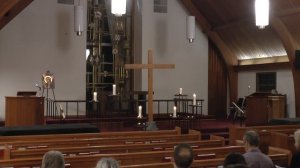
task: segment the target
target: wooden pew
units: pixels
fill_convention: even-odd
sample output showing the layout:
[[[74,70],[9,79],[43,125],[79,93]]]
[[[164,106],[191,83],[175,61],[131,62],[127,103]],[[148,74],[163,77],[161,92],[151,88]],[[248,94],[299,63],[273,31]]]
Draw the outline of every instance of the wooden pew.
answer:
[[[224,159],[225,158],[218,158],[216,159],[197,160],[193,160],[192,167],[216,167],[220,165],[223,165]],[[167,163],[157,163],[145,164],[133,165],[129,165],[121,166],[121,168],[156,168],[160,167],[169,168],[174,168],[174,167],[173,163],[169,162],[165,162]],[[279,165],[283,167],[287,167],[288,165],[288,161],[287,163],[288,157],[286,154],[271,154],[273,155],[269,155],[272,160],[274,164]]]
[[[80,139],[97,138],[101,138],[122,137],[134,137],[139,136],[137,137],[151,136],[172,135],[180,135],[181,133],[181,128],[176,126],[174,130],[169,130],[149,131],[139,131],[119,132],[110,132],[92,133],[88,133],[68,134],[56,134],[38,135],[34,135],[14,136],[0,136],[0,143],[19,141],[28,141],[45,140],[74,139]]]
[[[97,154],[102,153],[100,154],[109,153],[124,153],[137,152],[152,151],[165,150],[169,149],[171,150],[177,145],[184,142],[190,144],[192,147],[197,148],[220,147],[224,146],[225,141],[223,140],[225,139],[221,140],[217,139],[219,140],[211,140],[193,141],[188,142],[190,141],[170,142],[164,143],[142,144],[131,144],[113,145],[91,146],[80,146],[66,147],[58,148],[60,147],[47,148],[25,149],[20,150],[10,149],[6,149],[5,155],[4,158],[7,159],[25,158],[38,157],[42,157],[47,151],[51,150],[55,150],[60,151],[65,154],[68,155],[79,155],[80,153]]]
[[[270,151],[269,157],[271,158],[274,164],[280,166],[284,167],[288,167],[289,163],[290,155],[291,154],[290,151],[283,149],[278,148],[270,147],[269,151]],[[224,158],[218,158],[214,159],[196,160],[193,161],[192,167],[216,167],[223,164],[224,160]],[[165,163],[159,163],[145,164],[133,165],[129,165],[121,166],[121,168],[154,168],[159,167],[170,168],[174,168],[173,163],[169,162]]]
[[[94,167],[99,159],[103,157],[112,157],[120,161],[121,165],[134,165],[139,164],[156,163],[163,162],[165,159],[173,156],[173,150],[169,150],[165,151],[158,151],[140,152],[130,153],[108,154],[85,155],[79,156],[69,156],[65,157],[66,163],[70,164],[72,168],[83,167],[89,168],[90,167]],[[224,158],[228,153],[233,152],[240,152],[240,153],[244,152],[244,148],[240,146],[230,146],[226,147],[209,148],[197,149],[193,150],[196,158],[198,155],[209,154],[215,154],[215,158]],[[25,166],[33,166],[40,165],[42,157],[37,158],[16,159],[4,160],[0,160],[0,167],[7,166],[15,166],[13,167],[20,166],[18,167]]]
[[[83,167],[90,168],[94,167],[99,159],[103,157],[113,157],[118,160],[119,160],[123,168],[132,167],[142,167],[146,168],[159,167],[171,167],[173,163],[169,162],[164,163],[162,158],[169,157],[173,155],[173,151],[161,151],[159,152],[144,152],[134,153],[120,154],[102,155],[82,156],[66,157],[65,159],[67,164],[70,164],[70,167],[75,168]],[[214,152],[216,153],[217,157],[213,159],[198,160],[196,159],[193,163],[193,167],[202,167],[215,166],[222,165],[225,156],[230,152],[238,152],[243,153],[243,147],[238,147],[233,147],[212,148],[202,149],[198,149],[194,150],[195,155],[203,154],[207,153],[208,154]],[[39,166],[41,163],[41,158],[30,158],[26,159],[18,159],[6,160],[0,161],[0,166],[14,166],[12,167]],[[284,153],[284,151],[279,151],[275,149],[270,149],[273,153],[269,155],[273,161],[276,165],[288,167],[288,160],[289,159],[288,154]],[[219,151],[223,149],[225,151]]]
[[[296,131],[294,130],[300,129],[300,125],[276,125],[272,126],[261,126],[245,127],[231,126],[229,130],[229,138],[230,145],[234,145],[235,144],[235,140],[242,140],[243,136],[244,135],[246,131],[250,130],[254,130],[258,132],[266,132],[266,134],[270,134],[270,132],[285,130]]]
[[[241,141],[243,138],[244,133],[249,130],[254,130],[259,134],[260,138],[260,148],[263,153],[267,154],[270,145],[271,139],[271,132],[293,132],[298,129],[300,128],[300,125],[280,125],[282,126],[277,125],[275,126],[263,126],[243,127],[238,127],[234,126],[230,127],[229,133],[230,135],[230,145],[241,145],[236,143],[237,141]]]
[[[270,143],[271,146],[277,147],[290,150],[292,153],[296,152],[295,143],[294,136],[293,138],[293,133],[295,133],[280,131],[282,132],[271,132],[271,134],[270,136],[272,140]]]
[[[93,138],[87,139],[69,140],[71,139],[63,140],[64,139],[56,140],[46,140],[28,141],[22,142],[24,141],[8,142],[2,143],[1,146],[7,146],[12,149],[33,148],[58,147],[75,146],[73,145],[81,146],[102,145],[124,144],[145,143],[143,144],[152,143],[174,142],[183,141],[196,141],[200,140],[199,138],[199,134],[193,133],[194,134],[172,135],[153,136],[141,137],[125,137],[103,138]]]

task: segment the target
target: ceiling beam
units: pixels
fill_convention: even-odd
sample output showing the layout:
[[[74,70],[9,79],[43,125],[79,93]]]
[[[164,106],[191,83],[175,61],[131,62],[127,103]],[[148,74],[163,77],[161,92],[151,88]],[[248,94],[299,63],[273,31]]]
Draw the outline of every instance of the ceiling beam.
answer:
[[[277,62],[279,63],[274,63],[258,64],[241,65],[239,65],[234,67],[235,71],[239,72],[242,71],[256,71],[260,70],[264,71],[269,70],[288,69],[290,69],[290,65],[289,62]]]
[[[181,0],[181,1],[186,8],[191,14],[195,16],[197,22],[200,26],[200,27],[207,36],[217,47],[220,51],[226,64],[228,74],[229,84],[230,102],[235,101],[236,101],[237,97],[237,72],[234,71],[233,66],[238,64],[238,62],[237,58],[222,39],[221,38],[218,33],[215,32],[211,30],[211,26],[207,20],[200,12],[192,1],[193,0]]]
[[[0,18],[1,18],[14,6],[20,1],[18,0],[0,0]]]
[[[228,23],[216,26],[211,29],[214,31],[216,31],[232,27],[236,26],[241,24],[254,22],[254,16],[252,17],[246,17],[242,19],[233,21]],[[272,15],[272,13],[269,15],[276,17],[284,17],[293,15],[298,14],[300,13],[300,7],[296,7],[298,8],[291,8],[278,11],[274,11]]]
[[[0,30],[9,22],[16,16],[26,7],[34,0],[0,0]]]
[[[278,36],[281,40],[286,51],[287,52],[290,64],[290,67],[292,71],[294,84],[295,97],[296,117],[300,117],[300,74],[300,70],[296,70],[294,65],[295,63],[295,50],[298,49],[299,49],[299,45],[295,40],[285,25],[280,18],[276,17],[271,17],[270,22],[270,26],[273,30]]]
[[[295,7],[297,8],[291,8],[283,10],[275,11],[273,16],[282,17],[290,16],[292,15],[299,14],[300,12],[300,7]]]
[[[284,63],[289,63],[289,59],[288,56],[272,56],[274,57],[259,58],[247,59],[243,60],[239,60],[239,64],[238,65],[245,65],[262,64],[279,63],[286,62]]]

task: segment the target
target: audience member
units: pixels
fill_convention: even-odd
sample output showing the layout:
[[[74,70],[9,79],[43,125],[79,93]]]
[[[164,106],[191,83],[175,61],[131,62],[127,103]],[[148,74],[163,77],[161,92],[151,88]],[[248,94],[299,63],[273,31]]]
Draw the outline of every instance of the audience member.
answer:
[[[187,144],[180,144],[176,146],[174,152],[174,159],[175,165],[173,165],[177,168],[189,168],[191,165],[193,161],[193,152],[191,146]]]
[[[118,163],[115,159],[111,158],[103,158],[99,160],[97,164],[96,168],[119,168],[119,164]]]
[[[262,153],[258,147],[259,145],[259,135],[254,131],[247,131],[243,137],[246,153],[242,155],[244,156],[247,164],[249,168],[273,168],[275,167],[271,159],[266,155]]]
[[[294,153],[291,161],[290,168],[299,168],[300,166],[300,129],[297,129],[299,130],[295,131],[294,135],[295,143],[296,152]]]
[[[231,153],[229,154],[225,157],[224,164],[223,163],[224,168],[234,168],[232,167],[236,168],[238,167],[242,168],[247,167],[247,164],[245,159],[243,155],[239,153]]]
[[[48,152],[44,154],[42,161],[42,166],[40,167],[45,168],[64,168],[65,166],[64,162],[64,158],[61,152],[57,151],[48,151]]]
[[[247,165],[243,164],[234,164],[226,166],[223,168],[249,168]]]

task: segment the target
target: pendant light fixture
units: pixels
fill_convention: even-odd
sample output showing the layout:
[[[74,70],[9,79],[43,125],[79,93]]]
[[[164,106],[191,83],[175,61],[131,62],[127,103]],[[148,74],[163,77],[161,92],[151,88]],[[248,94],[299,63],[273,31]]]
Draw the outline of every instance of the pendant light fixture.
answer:
[[[187,38],[191,44],[194,40],[195,38],[195,16],[187,16],[186,23],[186,34]]]
[[[123,16],[121,15],[126,14],[126,0],[111,0],[111,13],[117,16]]]
[[[80,0],[79,0],[77,5],[74,6],[74,30],[78,36],[81,36],[84,30],[84,16],[83,7],[80,3]]]
[[[264,29],[267,26],[269,25],[269,0],[255,0],[255,11],[256,27],[257,25],[260,29]]]

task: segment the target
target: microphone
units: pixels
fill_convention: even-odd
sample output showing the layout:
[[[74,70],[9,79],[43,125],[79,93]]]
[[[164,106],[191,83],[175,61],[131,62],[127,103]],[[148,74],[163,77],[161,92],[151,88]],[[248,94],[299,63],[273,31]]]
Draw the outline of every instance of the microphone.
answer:
[[[41,91],[41,88],[36,82],[35,87],[36,87],[40,90],[38,91]]]

